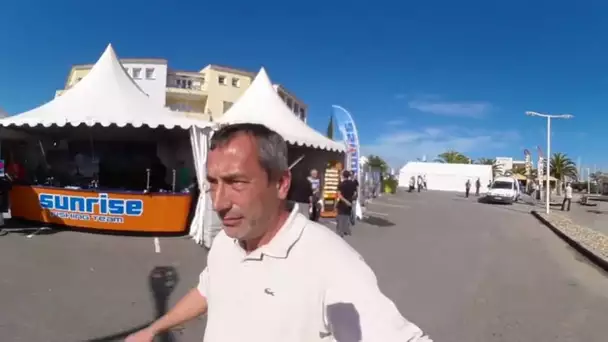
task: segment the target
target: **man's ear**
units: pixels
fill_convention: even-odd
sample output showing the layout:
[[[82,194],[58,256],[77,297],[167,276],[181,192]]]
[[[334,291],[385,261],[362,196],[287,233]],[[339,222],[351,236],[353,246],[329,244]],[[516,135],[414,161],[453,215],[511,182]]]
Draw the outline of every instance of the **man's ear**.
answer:
[[[290,170],[286,170],[283,174],[279,179],[278,183],[277,181],[277,186],[278,198],[282,200],[286,199],[290,188],[292,176]]]

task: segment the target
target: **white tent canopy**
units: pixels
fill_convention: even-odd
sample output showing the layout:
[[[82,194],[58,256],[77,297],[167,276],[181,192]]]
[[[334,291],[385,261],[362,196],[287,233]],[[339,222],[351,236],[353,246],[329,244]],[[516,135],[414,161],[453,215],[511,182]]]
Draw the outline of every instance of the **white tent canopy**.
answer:
[[[298,118],[294,114],[287,106],[275,91],[269,78],[264,68],[262,68],[250,86],[240,98],[218,121],[220,123],[237,124],[235,123],[255,123],[264,125],[280,134],[286,141],[294,145],[307,146],[325,150],[342,152],[346,150],[343,143],[336,142],[324,136],[310,127]]]
[[[39,107],[23,113],[0,120],[0,126],[28,126],[32,127],[40,125],[47,127],[54,126],[62,127],[67,125],[76,126],[83,124],[87,126],[93,126],[97,124],[107,127],[113,124],[119,127],[129,126],[138,127],[147,126],[151,128],[164,127],[170,129],[176,127],[187,129],[194,126],[199,127],[210,126],[208,122],[187,117],[183,114],[171,111],[154,103],[128,75],[119,61],[111,45],[108,45],[105,51],[94,66],[88,75],[62,95]]]
[[[453,191],[464,192],[466,180],[470,180],[473,188],[478,177],[481,183],[481,192],[486,191],[488,183],[492,180],[492,165],[464,164],[432,163],[420,162],[409,162],[402,167],[399,173],[399,187],[408,187],[411,177],[417,178],[419,176],[426,177],[428,190]]]

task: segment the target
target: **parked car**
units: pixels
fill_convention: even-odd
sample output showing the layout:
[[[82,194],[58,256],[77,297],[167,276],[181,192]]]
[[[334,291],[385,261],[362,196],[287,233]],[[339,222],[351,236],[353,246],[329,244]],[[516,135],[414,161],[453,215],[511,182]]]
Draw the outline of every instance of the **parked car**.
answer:
[[[519,199],[521,189],[519,183],[515,178],[511,177],[497,177],[490,186],[490,187],[485,197],[485,200],[490,203],[502,203],[511,204]]]

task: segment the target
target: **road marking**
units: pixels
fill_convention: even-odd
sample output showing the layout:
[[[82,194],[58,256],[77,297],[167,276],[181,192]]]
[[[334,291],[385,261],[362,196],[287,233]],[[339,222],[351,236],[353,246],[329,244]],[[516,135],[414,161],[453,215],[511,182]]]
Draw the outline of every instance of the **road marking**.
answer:
[[[155,252],[157,253],[161,253],[160,242],[158,237],[156,237],[154,238],[154,242]]]
[[[31,238],[39,233],[44,230],[50,230],[50,228],[48,227],[40,227],[40,228],[36,230],[36,231],[31,234],[26,236],[26,238]]]
[[[390,214],[377,212],[366,210],[364,213],[365,216],[374,215],[384,216],[388,216]]]

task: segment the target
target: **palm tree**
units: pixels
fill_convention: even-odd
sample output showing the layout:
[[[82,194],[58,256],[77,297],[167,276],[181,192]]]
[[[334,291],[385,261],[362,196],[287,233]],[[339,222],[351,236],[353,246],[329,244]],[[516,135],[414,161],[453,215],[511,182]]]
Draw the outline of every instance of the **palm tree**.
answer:
[[[375,155],[371,155],[368,157],[368,161],[367,165],[372,168],[376,168],[381,170],[382,173],[386,173],[388,171],[389,167],[387,163],[380,157]]]
[[[526,170],[525,166],[516,166],[514,168],[513,166],[512,170],[511,170],[513,174],[518,174],[526,176]]]
[[[497,164],[495,159],[487,158],[480,158],[476,160],[476,164],[483,165],[491,165],[492,167],[492,171],[493,177],[495,177],[503,173],[503,171],[501,167]]]
[[[459,152],[453,150],[449,150],[437,156],[438,157],[435,161],[440,163],[457,164],[466,164],[470,163],[471,159]]]
[[[564,153],[556,152],[558,153],[554,153],[550,160],[550,175],[556,178],[557,182],[556,186],[558,195],[562,194],[561,193],[561,185],[566,177],[574,179],[577,179],[578,177],[576,164]]]

